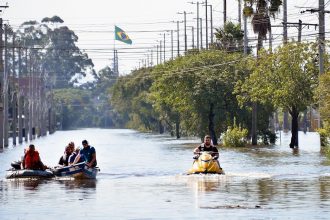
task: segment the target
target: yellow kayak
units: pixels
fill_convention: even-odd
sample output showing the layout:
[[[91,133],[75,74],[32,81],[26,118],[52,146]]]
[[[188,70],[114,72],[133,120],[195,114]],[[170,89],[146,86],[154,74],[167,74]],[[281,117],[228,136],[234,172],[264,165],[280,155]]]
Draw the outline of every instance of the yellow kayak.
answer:
[[[203,151],[205,152],[202,152],[198,159],[196,159],[193,163],[192,168],[188,170],[188,175],[191,174],[201,174],[199,173],[208,174],[206,173],[215,174],[224,174],[224,170],[221,168],[219,163],[218,160],[214,160],[209,152]]]

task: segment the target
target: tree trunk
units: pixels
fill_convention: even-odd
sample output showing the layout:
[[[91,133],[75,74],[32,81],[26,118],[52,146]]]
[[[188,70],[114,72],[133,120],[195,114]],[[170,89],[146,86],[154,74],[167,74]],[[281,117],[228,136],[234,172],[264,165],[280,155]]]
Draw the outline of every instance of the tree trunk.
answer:
[[[289,118],[288,113],[289,112],[285,111],[283,117],[283,131],[288,131],[289,129]]]
[[[212,102],[210,105],[209,118],[208,116],[209,120],[209,132],[214,145],[218,145],[217,140],[217,139],[214,127],[214,115],[215,117],[214,110],[214,105]]]
[[[294,148],[299,146],[298,143],[298,123],[299,113],[296,108],[293,108],[291,112],[290,110],[290,114],[292,118],[292,124],[291,131],[292,135],[291,137],[290,148]]]
[[[252,141],[252,145],[257,145],[257,129],[258,131],[257,124],[257,103],[253,102],[252,105],[252,126],[251,131]],[[259,57],[259,53],[261,49],[263,46],[263,37],[260,32],[258,35],[257,52],[257,57]]]
[[[180,137],[180,120],[178,115],[175,123],[176,129],[176,136],[178,140]]]
[[[305,134],[307,132],[308,126],[307,115],[308,113],[307,108],[304,112],[303,122],[304,128],[303,132],[304,131]]]
[[[159,120],[159,133],[162,134],[164,133],[164,127],[161,120]]]
[[[252,141],[252,145],[257,145],[257,103],[254,102],[252,108],[252,127],[251,131]]]

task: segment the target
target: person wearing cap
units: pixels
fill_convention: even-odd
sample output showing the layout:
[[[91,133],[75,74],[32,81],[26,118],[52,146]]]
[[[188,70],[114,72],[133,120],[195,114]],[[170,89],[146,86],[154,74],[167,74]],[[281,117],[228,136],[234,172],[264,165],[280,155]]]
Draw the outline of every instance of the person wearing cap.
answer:
[[[85,160],[87,166],[91,167],[95,167],[97,164],[96,156],[96,152],[95,148],[89,145],[86,139],[82,141],[83,149],[81,149],[79,153],[75,159],[73,163],[74,164],[78,163],[81,158],[83,157]]]

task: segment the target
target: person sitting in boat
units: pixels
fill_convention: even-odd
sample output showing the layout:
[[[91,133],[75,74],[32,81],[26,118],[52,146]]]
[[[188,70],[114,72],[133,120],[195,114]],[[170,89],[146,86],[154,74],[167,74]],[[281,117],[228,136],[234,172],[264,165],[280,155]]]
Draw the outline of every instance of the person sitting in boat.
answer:
[[[75,160],[75,159],[79,153],[81,149],[79,148],[81,147],[77,147],[74,151],[70,156],[68,161],[69,165],[73,165]],[[83,156],[81,157],[80,158],[78,162],[77,160],[77,163],[84,162],[85,160]]]
[[[70,155],[72,155],[72,154],[74,150],[74,144],[75,143],[71,142],[66,146],[64,153],[64,155],[62,155],[58,163],[58,164],[62,166],[66,166],[70,165],[68,163]]]
[[[213,145],[211,141],[211,137],[208,135],[207,134],[204,138],[204,143],[201,144],[201,145],[194,149],[194,155],[195,153],[194,159],[198,159],[199,156],[201,152],[206,151],[210,151],[213,158],[213,159],[217,160],[219,156],[218,149]]]
[[[95,148],[89,145],[86,139],[82,141],[83,149],[81,149],[79,153],[75,159],[73,164],[79,163],[77,162],[83,157],[85,160],[87,166],[91,167],[95,167],[97,164],[96,156],[96,152]]]
[[[23,169],[40,170],[44,170],[47,168],[42,162],[39,155],[39,152],[35,150],[35,147],[32,143],[27,150],[26,150],[23,161],[22,160],[22,165]]]

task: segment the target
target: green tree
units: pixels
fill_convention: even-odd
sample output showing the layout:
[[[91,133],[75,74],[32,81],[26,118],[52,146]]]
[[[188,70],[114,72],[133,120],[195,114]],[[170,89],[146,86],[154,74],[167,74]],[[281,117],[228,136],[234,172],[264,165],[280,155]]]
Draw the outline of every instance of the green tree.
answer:
[[[303,111],[314,102],[313,93],[318,83],[318,75],[317,64],[314,62],[317,56],[317,52],[314,44],[298,43],[293,42],[278,48],[276,50],[273,54],[267,54],[265,51],[261,52],[258,60],[257,61],[259,65],[254,68],[252,73],[242,86],[242,91],[248,96],[241,96],[241,100],[246,98],[250,98],[252,102],[271,103],[277,108],[281,108],[285,111],[288,111],[292,117],[292,136],[290,144],[290,147],[298,146],[298,121],[299,113]]]
[[[152,78],[150,74],[151,68],[143,68],[138,70],[134,70],[130,75],[124,76],[120,76],[114,86],[110,89],[111,99],[111,104],[115,110],[115,112],[120,117],[116,123],[122,123],[123,126],[144,131],[157,131],[159,123],[159,117],[155,111],[149,99],[149,89],[153,82]]]
[[[67,88],[72,86],[82,77],[86,76],[87,73],[95,76],[94,66],[92,60],[88,58],[87,54],[82,52],[76,45],[78,37],[75,33],[66,26],[62,26],[63,21],[59,16],[54,16],[51,18],[47,18],[42,19],[42,23],[35,21],[28,21],[23,23],[16,32],[16,34],[24,48],[28,49],[29,56],[28,63],[23,63],[23,72],[29,72],[27,68],[34,69],[38,69],[45,72],[47,76],[47,81],[52,83],[57,88]]]
[[[216,38],[216,42],[212,45],[210,46],[216,49],[228,51],[233,52],[243,52],[242,41],[243,41],[244,33],[241,29],[241,27],[239,24],[235,24],[232,22],[226,22],[226,23],[223,28],[216,28],[215,36]]]
[[[188,55],[167,63],[157,68],[153,71],[155,82],[151,89],[154,100],[154,104],[160,112],[162,118],[166,118],[170,121],[175,121],[179,118],[182,130],[190,134],[202,137],[207,133],[210,133],[215,144],[217,143],[217,134],[220,130],[224,131],[228,125],[232,123],[234,116],[241,120],[243,114],[233,93],[235,82],[243,76],[236,70],[236,61],[242,58],[242,54],[232,53],[228,53],[224,51],[205,51],[200,53]]]
[[[70,88],[66,89],[54,89],[54,97],[55,103],[58,109],[57,112],[57,119],[61,124],[63,129],[76,128],[78,127],[89,126],[89,127],[94,125],[94,116],[96,111],[94,107],[93,102],[91,95],[91,91],[87,90],[84,90],[76,88]]]

